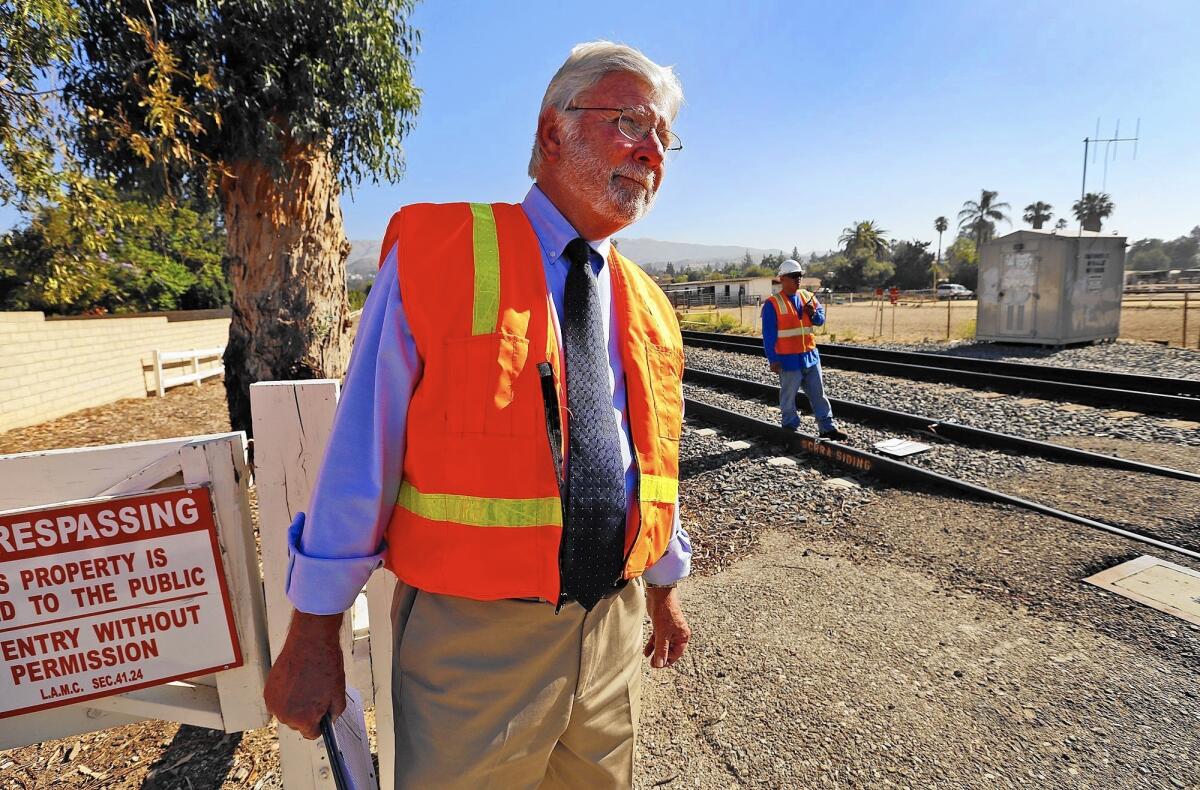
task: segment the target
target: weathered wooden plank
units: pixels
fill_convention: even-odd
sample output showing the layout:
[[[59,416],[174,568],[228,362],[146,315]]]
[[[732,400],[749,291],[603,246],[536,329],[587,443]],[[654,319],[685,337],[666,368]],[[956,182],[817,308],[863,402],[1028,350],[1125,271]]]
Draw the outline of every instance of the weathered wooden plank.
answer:
[[[144,721],[146,717],[103,710],[93,706],[93,701],[51,709],[0,720],[0,750],[8,749]]]
[[[185,482],[194,485],[211,483],[222,560],[229,584],[229,593],[243,659],[243,666],[215,674],[223,725],[226,732],[237,732],[267,725],[270,719],[262,695],[269,663],[265,607],[248,499],[249,474],[246,466],[244,435],[239,433],[220,438],[192,443],[180,449],[179,454]]]
[[[333,423],[340,386],[335,379],[294,382],[268,382],[253,384],[250,389],[255,443],[255,482],[257,490],[264,585],[267,604],[269,640],[272,660],[282,648],[293,611],[285,593],[288,564],[288,529],[297,513],[306,510]],[[284,786],[291,790],[331,790],[334,786],[323,747],[282,726],[278,731]],[[353,667],[351,623],[348,616],[342,632],[345,666]]]
[[[0,510],[39,506],[94,497],[167,456],[174,456],[177,450],[185,444],[230,434],[209,435],[94,447],[62,449],[0,456]]]
[[[171,721],[219,730],[223,728],[222,704],[217,689],[210,686],[196,685],[184,682],[174,682],[167,684],[129,692],[121,695],[94,700],[89,703],[95,709],[118,714]]]
[[[370,649],[374,691],[375,716],[378,750],[378,775],[381,789],[394,787],[395,763],[394,740],[394,715],[392,703],[392,675],[394,640],[391,609],[397,582],[396,578],[391,572],[375,572],[366,585],[370,634]]]

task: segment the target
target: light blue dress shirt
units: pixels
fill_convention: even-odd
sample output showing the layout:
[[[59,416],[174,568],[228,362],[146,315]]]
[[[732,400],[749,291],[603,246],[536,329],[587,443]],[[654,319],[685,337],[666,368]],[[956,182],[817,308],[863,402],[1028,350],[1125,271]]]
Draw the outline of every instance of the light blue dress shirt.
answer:
[[[422,376],[423,364],[406,320],[397,281],[397,247],[392,247],[381,267],[363,310],[332,431],[307,513],[298,514],[289,531],[288,597],[297,610],[314,614],[337,614],[348,609],[372,572],[382,564],[384,537],[401,484],[409,401]],[[569,263],[563,257],[565,246],[579,234],[535,184],[521,205],[541,245],[547,285],[555,310],[551,320],[558,333]],[[610,380],[615,420],[619,423],[629,518],[637,518],[637,471],[631,445],[623,366],[616,332],[611,331],[612,295],[610,278],[602,275],[597,281],[609,343]],[[690,573],[691,545],[676,508],[673,536],[663,557],[643,574],[653,584],[672,584]],[[598,274],[604,270],[611,242],[607,239],[588,243],[593,248],[592,265]]]
[[[761,314],[762,335],[765,355],[770,364],[780,363],[783,370],[801,370],[820,364],[819,351],[815,348],[810,351],[798,354],[776,354],[775,349],[778,331],[776,310],[768,300],[763,306]],[[822,326],[825,322],[825,309],[814,295],[812,299],[811,319],[814,326]],[[789,298],[799,315],[805,308],[797,292]]]

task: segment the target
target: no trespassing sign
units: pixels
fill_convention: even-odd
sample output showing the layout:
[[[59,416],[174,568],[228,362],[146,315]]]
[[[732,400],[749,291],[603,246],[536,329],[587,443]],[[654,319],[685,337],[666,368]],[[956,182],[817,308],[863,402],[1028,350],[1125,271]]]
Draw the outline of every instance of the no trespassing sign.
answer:
[[[191,486],[0,514],[0,719],[240,666],[242,661],[220,557],[210,495],[207,487]]]

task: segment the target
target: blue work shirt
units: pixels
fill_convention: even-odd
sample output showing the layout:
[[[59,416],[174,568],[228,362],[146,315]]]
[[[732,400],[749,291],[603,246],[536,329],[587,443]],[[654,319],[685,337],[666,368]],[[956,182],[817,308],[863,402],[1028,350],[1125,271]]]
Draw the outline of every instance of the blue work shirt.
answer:
[[[423,363],[407,322],[397,284],[397,245],[388,251],[364,307],[335,419],[308,512],[298,514],[289,531],[288,598],[297,610],[314,614],[337,614],[349,608],[372,572],[382,564],[384,538],[402,481],[408,405],[422,375]],[[548,289],[555,309],[551,319],[558,335],[569,263],[563,256],[566,245],[580,235],[535,184],[521,205],[540,243]],[[616,331],[611,331],[612,295],[610,276],[600,276],[597,281],[608,345],[614,417],[620,429],[629,519],[639,518],[637,503],[637,471],[631,443],[622,359]],[[691,540],[680,523],[677,503],[674,531],[665,553],[643,576],[654,584],[672,584],[690,573]],[[592,266],[597,273],[604,272],[611,241],[590,241]]]
[[[775,350],[778,328],[776,310],[768,300],[763,306],[761,316],[764,351],[770,364],[780,363],[783,370],[801,370],[820,364],[818,349],[798,354],[777,354]],[[825,324],[825,309],[814,295],[808,308],[813,326],[820,326]],[[802,315],[803,304],[798,293],[788,297],[798,314]]]

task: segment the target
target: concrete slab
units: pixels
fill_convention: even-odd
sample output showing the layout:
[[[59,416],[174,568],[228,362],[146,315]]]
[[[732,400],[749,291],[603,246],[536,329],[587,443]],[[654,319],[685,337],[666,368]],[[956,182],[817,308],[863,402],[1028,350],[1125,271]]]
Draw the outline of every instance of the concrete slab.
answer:
[[[1071,403],[1064,403],[1057,406],[1058,409],[1069,413],[1075,413],[1093,411],[1093,407],[1081,404]]]
[[[702,428],[695,431],[695,435],[703,437],[709,437],[714,436],[718,433],[715,429],[709,428]]]
[[[1006,397],[1005,393],[1001,393],[989,391],[971,391],[971,394],[978,399],[989,400]]]
[[[1104,416],[1114,419],[1130,419],[1144,416],[1142,413],[1133,411],[1115,410],[1115,411],[1104,412]]]
[[[1108,569],[1085,579],[1085,582],[1146,605],[1200,626],[1200,572],[1148,555],[1143,556]]]
[[[775,467],[794,467],[798,465],[797,459],[784,456],[786,457],[774,457],[767,460],[768,465]]]
[[[744,450],[753,447],[752,443],[742,440],[737,440],[725,443],[726,447],[731,450]]]
[[[824,485],[828,487],[842,489],[855,489],[860,488],[860,485],[856,482],[848,478],[842,477],[834,478],[824,481]]]
[[[1169,427],[1184,430],[1196,430],[1200,429],[1200,422],[1181,420],[1172,420],[1162,423],[1167,427]]]
[[[1027,406],[1038,406],[1046,404],[1048,401],[1036,398],[1019,398],[1016,403]]]

